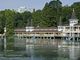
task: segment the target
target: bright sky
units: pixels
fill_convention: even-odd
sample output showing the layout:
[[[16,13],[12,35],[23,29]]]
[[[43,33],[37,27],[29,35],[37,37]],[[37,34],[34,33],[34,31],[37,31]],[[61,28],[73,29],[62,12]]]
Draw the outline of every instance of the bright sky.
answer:
[[[45,3],[50,1],[52,0],[0,0],[0,10],[5,9],[16,9],[22,6],[26,6],[27,9],[32,8],[38,9],[42,9],[44,7]],[[61,0],[64,6],[65,5],[70,5],[74,2],[80,2],[80,0]]]

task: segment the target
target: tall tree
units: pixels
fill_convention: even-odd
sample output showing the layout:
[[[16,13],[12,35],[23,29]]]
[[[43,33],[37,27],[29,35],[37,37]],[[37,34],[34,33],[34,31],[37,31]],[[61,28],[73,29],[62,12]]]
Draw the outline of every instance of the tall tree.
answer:
[[[40,10],[36,10],[38,11],[34,11],[32,14],[32,18],[33,20],[32,21],[34,26],[37,27],[37,26],[41,27],[45,24],[41,23],[43,22],[42,15],[42,11]]]
[[[76,16],[79,20],[79,24],[80,22],[80,2],[76,2],[72,4],[71,7],[72,8],[74,8],[76,15]]]
[[[28,22],[28,19],[29,21],[32,17],[31,12],[27,11],[26,11],[22,13],[16,12],[15,14],[15,18],[14,25],[15,23],[15,28],[23,28],[27,26]]]
[[[1,34],[4,33],[4,29],[5,23],[5,15],[4,11],[0,11],[0,32]]]
[[[23,26],[23,20],[22,22],[23,19],[21,13],[16,12],[15,14],[14,23],[15,28],[19,28]]]
[[[23,23],[23,27],[25,27],[30,23],[27,21],[32,19],[32,17],[31,12],[27,11],[25,11],[25,12],[21,14],[23,19],[22,21]]]
[[[15,12],[8,9],[9,10],[5,10],[5,14],[6,22],[5,26],[6,28],[6,50],[8,51],[9,50],[13,50],[14,48],[14,16]]]
[[[72,11],[71,12],[71,7],[69,6],[63,6],[62,9],[62,22],[63,24],[62,25],[68,24],[70,22],[68,20],[70,19]]]
[[[43,16],[44,16],[49,26],[57,26],[58,24],[59,19],[61,15],[62,10],[61,12],[62,4],[60,1],[54,0],[50,2],[45,4],[45,5],[42,11],[43,11]],[[46,19],[46,18],[47,18],[48,19]]]

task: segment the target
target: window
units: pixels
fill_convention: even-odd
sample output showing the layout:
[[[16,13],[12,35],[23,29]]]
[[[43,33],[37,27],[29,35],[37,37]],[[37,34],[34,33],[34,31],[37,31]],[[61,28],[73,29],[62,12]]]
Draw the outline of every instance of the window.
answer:
[[[66,29],[69,29],[69,27],[66,27]]]

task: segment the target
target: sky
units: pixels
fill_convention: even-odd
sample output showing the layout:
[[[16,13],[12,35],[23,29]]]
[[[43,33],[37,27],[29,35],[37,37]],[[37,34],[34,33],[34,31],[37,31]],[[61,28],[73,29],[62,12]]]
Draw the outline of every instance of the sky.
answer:
[[[26,6],[27,9],[34,9],[32,8],[38,9],[42,9],[44,6],[46,2],[50,2],[52,0],[0,0],[0,10],[9,9],[16,9],[22,6]],[[80,0],[59,0],[61,1],[63,5],[70,5],[74,3],[75,2],[80,2]]]

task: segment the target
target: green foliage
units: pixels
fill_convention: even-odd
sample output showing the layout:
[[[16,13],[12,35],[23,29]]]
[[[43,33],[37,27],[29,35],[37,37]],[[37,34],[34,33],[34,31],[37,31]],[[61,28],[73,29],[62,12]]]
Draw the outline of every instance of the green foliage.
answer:
[[[46,3],[45,6],[42,11],[43,12],[43,17],[44,17],[44,19],[47,19],[45,20],[48,25],[47,27],[57,26],[58,23],[57,22],[59,19],[58,18],[59,18],[58,11],[57,11],[58,9],[54,5],[52,6],[52,4],[54,1],[51,1],[50,3]],[[56,5],[58,5],[56,4]],[[51,4],[50,3],[51,3]]]
[[[54,27],[58,25],[59,25],[60,17],[63,18],[61,20],[63,24],[62,25],[68,24],[69,21],[67,20],[70,19],[72,12],[73,8],[74,8],[76,15],[76,16],[79,20],[79,25],[80,23],[80,2],[76,2],[74,3],[70,6],[62,6],[62,3],[58,0],[52,0],[54,1],[50,1],[50,2],[45,4],[44,8],[41,10],[36,10],[35,12],[35,8],[33,12],[27,11],[26,11],[22,13],[17,12],[13,10],[8,9],[6,10],[0,11],[0,34],[3,34],[4,32],[4,27],[6,27],[6,36],[7,44],[6,42],[7,46],[7,50],[13,50],[14,48],[14,29],[17,28],[25,28],[26,26],[30,26],[32,24],[30,23],[31,21],[33,26],[38,27]],[[44,55],[44,54],[49,51],[48,49],[45,53],[44,48],[43,50],[44,52],[39,52]]]
[[[31,20],[32,18],[32,16],[30,12],[29,11],[25,11],[25,12],[21,14],[23,19],[23,27],[26,27],[28,24],[28,20]]]
[[[20,13],[16,12],[15,15],[15,20],[14,18],[15,21],[14,22],[15,28],[22,28],[27,26],[28,22],[28,20],[30,20],[32,16],[31,13],[32,12],[26,11],[22,13]]]
[[[79,24],[80,22],[80,2],[76,2],[72,4],[71,7],[72,8],[76,9],[75,10],[76,15],[79,20]]]
[[[70,6],[62,6],[62,5],[61,1],[57,0],[54,0],[50,1],[51,2],[45,4],[44,8],[41,10],[36,10],[35,12],[35,8],[33,12],[27,11],[26,11],[22,13],[16,12],[12,10],[8,10],[0,11],[0,33],[1,33],[5,32],[3,30],[6,24],[7,26],[7,28],[23,28],[27,26],[30,26],[31,25],[30,21],[31,23],[31,19],[32,21],[32,25],[36,27],[53,27],[59,25],[60,17],[63,18],[61,20],[63,24],[62,25],[68,24],[69,21],[68,20],[71,16],[73,8],[75,9],[75,11],[76,15],[79,20],[79,24],[80,22],[80,2],[76,2],[74,3]],[[11,32],[10,32],[8,29],[9,33],[9,34],[13,32]],[[10,23],[13,24],[11,27]],[[11,30],[13,31],[13,29]]]
[[[42,11],[40,10],[38,10],[32,13],[33,22],[32,20],[34,26],[36,27],[39,26],[43,26],[44,25],[43,22],[44,22],[42,18],[43,18],[42,13]]]
[[[3,28],[5,25],[5,15],[4,11],[0,11],[0,33],[4,33],[4,28]]]
[[[14,24],[15,28],[22,27],[22,19],[23,19],[21,14],[17,12],[15,13],[15,17],[14,21],[15,19]]]
[[[72,13],[72,9],[68,6],[64,6],[63,8],[62,6],[62,21],[63,25],[68,24],[69,23],[68,19],[70,18]]]
[[[5,10],[5,16],[6,22],[5,20],[6,24],[5,23],[6,31],[6,40],[7,44],[6,42],[7,46],[7,50],[13,50],[14,48],[13,49],[14,45],[13,42],[14,44],[14,16],[15,12],[10,10]]]

